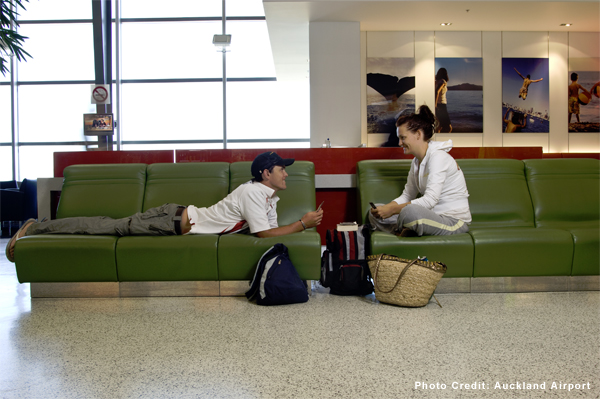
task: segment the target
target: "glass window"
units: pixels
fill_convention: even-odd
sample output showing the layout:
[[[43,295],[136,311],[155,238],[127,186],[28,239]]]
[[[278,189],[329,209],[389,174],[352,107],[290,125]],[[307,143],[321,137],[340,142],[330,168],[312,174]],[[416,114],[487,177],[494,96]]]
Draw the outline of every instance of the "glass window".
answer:
[[[6,85],[1,85],[0,88],[0,142],[10,143],[12,142],[11,123],[11,99],[10,86]]]
[[[93,30],[91,22],[82,24],[49,24],[21,25],[19,33],[29,38],[25,42],[25,48],[32,58],[27,58],[27,61],[18,63],[20,81],[46,81],[69,80],[95,80],[94,66]],[[68,45],[60,45],[56,38],[68,38]]]
[[[266,22],[267,21],[227,21],[227,33],[232,34],[231,47],[231,51],[227,53],[227,69],[226,73],[228,78],[250,77],[276,77],[274,64]]]
[[[213,34],[221,32],[221,22],[196,22],[160,23],[122,23],[122,79],[196,78],[220,78],[222,74],[222,54],[218,52],[212,42]]]
[[[39,0],[41,1],[33,0],[23,3],[26,10],[19,9],[20,16],[19,21],[30,20],[55,20],[78,19],[92,19],[92,1],[72,0]]]
[[[226,0],[226,16],[253,16],[251,17],[260,16],[265,16],[264,9],[263,5],[261,0]]]
[[[166,2],[162,0],[121,0],[121,6],[122,18],[161,18],[184,17],[220,17],[222,14],[222,0],[170,0]]]
[[[146,151],[155,150],[177,150],[181,149],[185,150],[200,149],[222,149],[223,147],[222,143],[210,143],[208,144],[124,144],[122,147],[123,150],[131,151],[136,150]]]
[[[7,181],[12,180],[12,146],[0,146],[0,181]]]
[[[228,142],[227,147],[229,149],[270,149],[293,148],[310,148],[310,142],[282,142],[272,141],[274,142],[242,143],[232,143]]]
[[[85,151],[85,146],[21,146],[19,149],[20,164],[19,171],[19,180],[23,180],[24,178],[31,179],[54,177],[54,160],[53,156],[54,152],[79,151]]]
[[[310,138],[309,93],[308,83],[296,82],[289,83],[273,82],[228,82],[227,87],[227,139],[259,139]]]
[[[19,141],[25,142],[83,141],[83,113],[96,113],[96,106],[91,104],[91,85],[27,85],[19,87]]]
[[[223,138],[223,117],[222,82],[209,82],[207,83],[163,83],[141,84],[123,84],[122,100],[121,141],[172,140],[211,140]]]

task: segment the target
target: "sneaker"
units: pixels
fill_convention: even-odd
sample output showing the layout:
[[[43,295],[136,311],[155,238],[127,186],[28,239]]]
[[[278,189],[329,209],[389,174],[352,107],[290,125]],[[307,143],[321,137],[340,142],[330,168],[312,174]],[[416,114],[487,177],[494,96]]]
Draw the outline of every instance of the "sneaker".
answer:
[[[36,222],[36,220],[32,218],[32,219],[27,220],[19,229],[13,237],[8,242],[5,250],[5,254],[8,260],[13,263],[15,262],[14,255],[14,247],[16,243],[16,241],[20,238],[19,235],[20,235],[22,231],[24,234],[25,230],[29,227],[29,225]]]

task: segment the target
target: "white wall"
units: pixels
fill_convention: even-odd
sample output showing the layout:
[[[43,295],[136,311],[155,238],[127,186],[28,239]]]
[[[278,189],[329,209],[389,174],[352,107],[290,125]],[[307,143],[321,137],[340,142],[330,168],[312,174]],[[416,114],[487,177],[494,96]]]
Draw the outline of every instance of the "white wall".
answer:
[[[360,26],[358,22],[314,22],[309,25],[310,81],[311,147],[321,147],[326,139],[330,138],[332,146],[351,146],[356,147],[361,144],[361,81],[361,63]]]
[[[366,57],[409,57],[414,54],[416,80],[415,99],[417,107],[421,104],[433,105],[435,57],[483,57],[484,133],[443,134],[443,138],[452,138],[456,146],[541,146],[545,152],[600,152],[600,133],[568,133],[567,96],[569,58],[600,58],[600,34],[596,32],[587,33],[543,32],[412,32],[361,32],[357,22],[310,23],[311,123],[311,147],[320,147],[329,134],[333,145],[356,146],[368,139],[368,146],[378,146],[387,139],[386,135],[366,134]],[[502,133],[502,57],[549,58],[550,71],[550,132],[509,134]]]

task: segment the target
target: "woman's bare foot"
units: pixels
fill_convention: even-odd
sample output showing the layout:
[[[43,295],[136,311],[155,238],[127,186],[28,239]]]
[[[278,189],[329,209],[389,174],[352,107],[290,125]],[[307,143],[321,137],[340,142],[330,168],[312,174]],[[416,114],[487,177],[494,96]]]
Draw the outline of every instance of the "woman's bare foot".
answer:
[[[403,228],[401,232],[396,234],[397,236],[404,237],[418,237],[418,235],[414,230],[407,228]]]

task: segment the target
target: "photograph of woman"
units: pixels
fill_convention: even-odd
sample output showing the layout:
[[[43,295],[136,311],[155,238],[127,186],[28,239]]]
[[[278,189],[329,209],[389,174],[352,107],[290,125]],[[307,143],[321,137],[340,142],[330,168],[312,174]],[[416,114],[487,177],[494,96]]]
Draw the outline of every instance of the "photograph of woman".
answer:
[[[446,68],[439,68],[439,69],[435,77],[435,92],[436,96],[435,109],[435,114],[439,122],[439,125],[436,132],[440,133],[449,133],[453,130],[447,108],[447,98],[446,94],[448,89],[447,84],[449,80],[448,73]]]
[[[443,57],[435,59],[434,67],[437,72],[435,76],[435,114],[440,123],[436,133],[483,133],[483,71],[481,58],[447,58]],[[450,75],[453,81],[449,80]]]

